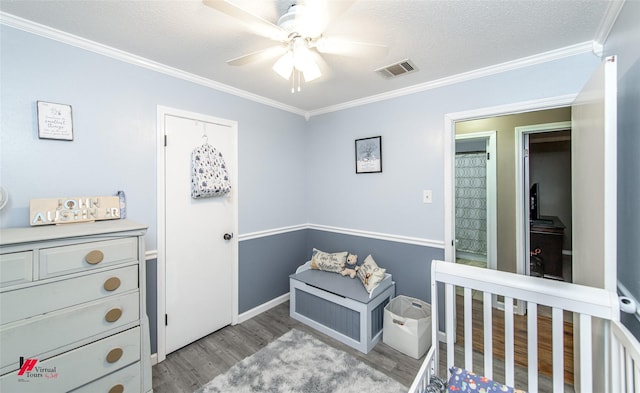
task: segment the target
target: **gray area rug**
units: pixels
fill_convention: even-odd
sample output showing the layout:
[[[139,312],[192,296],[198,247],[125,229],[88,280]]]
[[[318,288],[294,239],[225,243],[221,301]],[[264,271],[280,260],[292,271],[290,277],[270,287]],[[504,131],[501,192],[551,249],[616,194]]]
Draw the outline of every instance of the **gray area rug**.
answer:
[[[345,352],[333,348],[308,334],[295,329],[288,332],[253,355],[236,364],[224,374],[220,375],[196,391],[196,393],[361,393],[407,393],[407,388],[389,377],[361,362]]]

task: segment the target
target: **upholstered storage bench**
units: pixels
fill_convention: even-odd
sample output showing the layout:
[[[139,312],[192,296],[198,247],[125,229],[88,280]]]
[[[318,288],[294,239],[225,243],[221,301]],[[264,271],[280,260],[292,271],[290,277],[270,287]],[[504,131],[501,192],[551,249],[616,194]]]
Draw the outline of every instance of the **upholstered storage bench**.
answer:
[[[295,319],[312,327],[364,353],[368,353],[382,338],[384,311],[385,306],[395,294],[395,285],[390,274],[386,274],[385,278],[372,292],[370,296],[358,278],[352,278],[335,273],[308,269],[303,265],[298,269],[297,273],[290,276],[290,316]]]

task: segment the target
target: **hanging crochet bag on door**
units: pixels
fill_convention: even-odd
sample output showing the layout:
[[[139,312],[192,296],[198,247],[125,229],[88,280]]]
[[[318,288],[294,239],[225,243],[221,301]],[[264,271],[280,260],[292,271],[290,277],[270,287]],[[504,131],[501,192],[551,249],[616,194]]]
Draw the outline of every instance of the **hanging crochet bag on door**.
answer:
[[[222,196],[230,192],[231,186],[227,168],[221,153],[216,150],[213,146],[205,143],[192,151],[191,156],[192,177],[191,178],[191,196],[195,199]]]

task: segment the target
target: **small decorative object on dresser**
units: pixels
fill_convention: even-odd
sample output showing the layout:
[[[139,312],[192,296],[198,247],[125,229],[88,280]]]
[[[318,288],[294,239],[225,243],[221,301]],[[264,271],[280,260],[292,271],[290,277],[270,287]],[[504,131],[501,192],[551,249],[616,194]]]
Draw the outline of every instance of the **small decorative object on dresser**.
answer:
[[[120,219],[122,210],[121,200],[119,196],[92,196],[88,197],[64,197],[44,199],[30,199],[30,225],[34,226],[45,225],[89,222],[103,220]]]
[[[137,392],[146,393],[152,391],[150,357],[149,326],[146,312],[145,261],[144,238],[146,226],[126,220],[117,220],[71,225],[46,226],[4,229],[0,230],[0,392]]]

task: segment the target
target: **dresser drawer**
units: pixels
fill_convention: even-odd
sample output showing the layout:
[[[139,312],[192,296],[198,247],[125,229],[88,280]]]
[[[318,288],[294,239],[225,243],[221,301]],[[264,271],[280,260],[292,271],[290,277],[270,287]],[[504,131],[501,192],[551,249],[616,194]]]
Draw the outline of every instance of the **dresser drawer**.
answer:
[[[0,287],[4,287],[8,286],[33,281],[33,263],[32,261],[33,251],[28,251],[24,252],[5,254],[0,254]]]
[[[69,307],[134,290],[138,288],[138,266],[135,265],[87,275],[66,280],[0,293],[0,324],[5,324],[26,318]],[[25,298],[31,300],[25,302]]]
[[[93,269],[115,264],[138,261],[138,246],[136,237],[119,239],[52,248],[44,249],[40,250],[39,257],[39,278],[41,279],[68,274],[89,269]]]
[[[69,345],[89,338],[95,335],[106,333],[139,321],[139,290],[119,297],[112,297],[97,301],[34,317],[21,321],[0,326],[0,346],[2,353],[0,360],[0,373],[19,369],[19,359],[22,355],[26,358],[38,358],[43,355],[50,356],[68,349]],[[31,299],[28,301],[38,301],[38,299]]]
[[[72,393],[139,393],[141,390],[141,367],[140,363],[135,363],[125,368],[86,385],[82,387],[72,391]]]
[[[140,388],[139,376],[140,372],[140,328],[134,328],[89,344],[42,361],[38,360],[30,373],[25,373],[18,377],[18,371],[14,371],[0,378],[0,392],[66,392],[82,386],[79,391],[84,391],[97,393],[102,390],[85,390],[91,386],[101,386],[98,382],[111,377],[120,377],[114,379],[112,386],[119,384],[131,386],[135,384],[130,375],[137,372],[138,376],[137,389],[129,391],[139,392]],[[28,359],[37,359],[36,356]],[[110,387],[103,391],[108,392]]]

